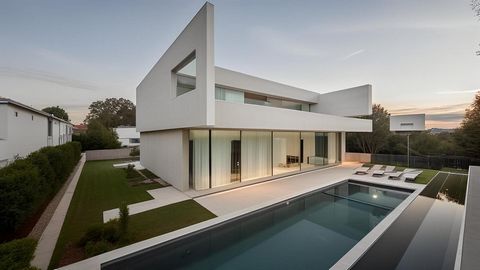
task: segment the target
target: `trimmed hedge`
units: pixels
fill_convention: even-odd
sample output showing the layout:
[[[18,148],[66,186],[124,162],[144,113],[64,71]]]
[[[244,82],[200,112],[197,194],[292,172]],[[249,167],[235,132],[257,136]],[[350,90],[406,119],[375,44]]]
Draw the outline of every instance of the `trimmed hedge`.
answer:
[[[30,265],[30,261],[33,259],[33,255],[37,244],[36,240],[28,238],[21,239],[15,240],[0,245],[0,269],[8,270],[31,269]]]
[[[41,206],[54,196],[66,180],[80,159],[81,147],[79,143],[75,142],[68,143],[54,147],[46,147],[32,153],[24,159],[20,159],[5,167],[0,170],[0,234],[2,235],[14,232],[20,224],[24,222],[33,214],[39,210]]]

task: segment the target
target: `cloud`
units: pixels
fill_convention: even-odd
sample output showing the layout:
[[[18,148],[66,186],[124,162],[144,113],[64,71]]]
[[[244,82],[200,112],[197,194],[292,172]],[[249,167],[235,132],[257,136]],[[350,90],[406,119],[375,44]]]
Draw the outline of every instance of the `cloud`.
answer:
[[[466,94],[480,92],[480,89],[475,89],[473,90],[468,90],[452,91],[439,91],[435,93],[437,94],[444,95],[461,94]]]
[[[300,36],[293,36],[282,32],[267,28],[263,27],[258,27],[253,29],[251,34],[256,41],[262,43],[266,47],[270,49],[274,49],[283,54],[288,54],[297,56],[308,57],[324,57],[325,53],[319,50],[319,46],[312,44],[308,44],[308,41],[301,41],[302,37]],[[310,38],[305,40],[311,40]]]
[[[437,127],[438,128],[457,128],[460,124],[464,118],[465,113],[465,109],[471,104],[467,103],[460,103],[458,104],[444,105],[440,106],[422,107],[417,107],[394,109],[389,111],[392,115],[403,114],[407,114],[426,113],[426,124],[427,128]]]
[[[365,51],[364,49],[360,49],[341,58],[342,61],[344,61],[359,54],[364,53]]]
[[[7,67],[0,67],[0,76],[22,78],[26,79],[43,81],[74,88],[87,90],[92,91],[96,91],[100,88],[89,82],[70,78],[57,74],[38,70],[28,69],[19,69]]]

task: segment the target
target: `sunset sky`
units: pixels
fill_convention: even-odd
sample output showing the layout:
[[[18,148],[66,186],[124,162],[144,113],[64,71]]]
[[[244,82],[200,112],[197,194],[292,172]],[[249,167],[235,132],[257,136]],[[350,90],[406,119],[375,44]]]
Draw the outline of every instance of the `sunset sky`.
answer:
[[[215,65],[322,93],[365,84],[373,84],[373,102],[381,104],[394,114],[413,113],[427,113],[427,127],[451,128],[459,125],[466,107],[472,102],[476,91],[480,90],[480,56],[475,56],[475,51],[480,49],[480,22],[471,9],[468,0],[440,0],[326,1],[225,0],[212,2],[215,6]],[[0,95],[39,108],[56,105],[66,108],[74,123],[82,122],[92,101],[111,97],[124,97],[135,101],[135,88],[205,1],[144,1],[10,1],[0,0]]]

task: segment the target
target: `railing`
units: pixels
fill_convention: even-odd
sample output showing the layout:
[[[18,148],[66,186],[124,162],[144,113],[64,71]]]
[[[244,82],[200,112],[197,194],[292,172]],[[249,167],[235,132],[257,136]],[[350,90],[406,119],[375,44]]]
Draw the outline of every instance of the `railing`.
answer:
[[[480,159],[466,157],[460,156],[410,156],[410,167],[419,168],[436,169],[440,169],[446,167],[460,169],[468,169],[470,165],[480,165]],[[373,163],[386,164],[398,166],[407,166],[408,162],[406,155],[375,154],[371,154],[371,162]]]

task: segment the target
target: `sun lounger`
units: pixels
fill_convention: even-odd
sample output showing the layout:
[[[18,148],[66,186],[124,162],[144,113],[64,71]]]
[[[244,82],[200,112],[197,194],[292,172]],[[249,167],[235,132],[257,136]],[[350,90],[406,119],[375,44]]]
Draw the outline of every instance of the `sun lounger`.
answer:
[[[389,175],[389,179],[400,179],[401,176],[407,174],[411,173],[412,174],[416,173],[419,170],[415,169],[407,168],[402,171],[390,172],[385,174]],[[419,171],[420,173],[423,171]]]
[[[395,172],[395,166],[386,166],[385,170],[384,170],[386,174],[390,173]]]
[[[424,171],[413,171],[409,172],[403,174],[405,175],[403,175],[405,179],[405,181],[413,181]]]
[[[369,169],[369,167],[359,167],[354,170],[354,174],[367,174]]]

